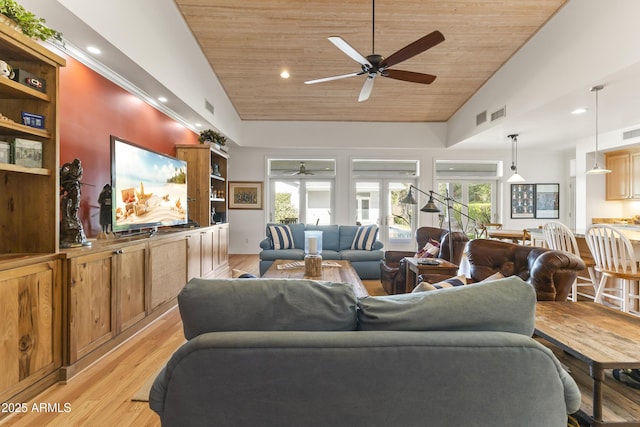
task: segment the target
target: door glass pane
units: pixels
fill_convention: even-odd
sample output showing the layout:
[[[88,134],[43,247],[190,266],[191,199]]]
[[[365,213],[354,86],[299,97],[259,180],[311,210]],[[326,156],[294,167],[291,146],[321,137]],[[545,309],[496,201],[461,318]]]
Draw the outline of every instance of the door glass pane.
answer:
[[[380,182],[356,182],[356,204],[357,208],[356,215],[356,222],[362,225],[366,225],[377,224],[380,213]]]
[[[275,181],[274,204],[275,223],[295,223],[299,222],[299,193],[300,181]]]
[[[331,200],[332,186],[330,181],[305,181],[306,195],[306,214],[305,223],[324,225],[328,225],[332,223],[331,206]]]
[[[400,203],[401,200],[407,196],[410,183],[392,182],[388,182],[388,199],[389,205],[388,212],[390,212],[389,231],[389,242],[412,240],[413,236],[413,213],[414,209],[412,205]]]

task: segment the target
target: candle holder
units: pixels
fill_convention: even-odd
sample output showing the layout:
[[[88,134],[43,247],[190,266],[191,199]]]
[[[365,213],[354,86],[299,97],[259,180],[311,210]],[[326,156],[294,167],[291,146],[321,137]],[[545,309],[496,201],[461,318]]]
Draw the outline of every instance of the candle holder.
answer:
[[[305,278],[321,278],[322,274],[322,258],[321,254],[322,250],[322,231],[312,230],[310,231],[305,231]]]

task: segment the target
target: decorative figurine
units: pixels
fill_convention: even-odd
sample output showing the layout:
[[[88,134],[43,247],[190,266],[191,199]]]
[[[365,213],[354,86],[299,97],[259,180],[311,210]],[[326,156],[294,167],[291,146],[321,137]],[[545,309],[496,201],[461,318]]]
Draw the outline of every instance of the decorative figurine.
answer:
[[[107,239],[115,237],[112,231],[112,188],[110,184],[105,184],[99,196],[98,201],[100,207],[99,222],[101,226],[101,230],[96,239]]]
[[[6,62],[4,60],[0,60],[0,76],[3,77],[11,79],[15,76],[15,73],[11,65],[10,65]]]
[[[78,214],[80,206],[81,182],[83,171],[80,160],[76,158],[71,162],[63,164],[60,169],[60,175],[61,213],[62,217],[60,229],[60,247],[65,248],[84,245],[88,246],[92,245],[87,240],[80,220]]]

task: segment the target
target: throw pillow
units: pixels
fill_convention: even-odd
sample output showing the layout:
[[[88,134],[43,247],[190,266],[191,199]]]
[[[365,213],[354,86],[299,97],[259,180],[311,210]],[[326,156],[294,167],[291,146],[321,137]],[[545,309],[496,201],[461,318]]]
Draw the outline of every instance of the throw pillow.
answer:
[[[372,225],[359,227],[352,243],[351,250],[372,250],[372,247],[376,240],[378,229],[377,225]]]
[[[482,280],[481,282],[490,281],[501,279],[505,277],[501,272],[497,272],[493,274]]]
[[[287,225],[270,225],[268,226],[271,237],[273,249],[290,249],[294,248],[294,244],[293,237],[290,227]]]
[[[457,286],[463,286],[467,284],[467,281],[465,275],[458,275],[460,276],[453,277],[437,283],[433,284],[426,282],[422,282],[414,288],[413,293],[420,292],[449,288]]]
[[[245,271],[237,269],[232,269],[232,278],[257,278],[257,276]]]
[[[440,251],[440,244],[437,240],[429,239],[425,246],[416,253],[415,257],[420,258],[432,258],[437,257]]]

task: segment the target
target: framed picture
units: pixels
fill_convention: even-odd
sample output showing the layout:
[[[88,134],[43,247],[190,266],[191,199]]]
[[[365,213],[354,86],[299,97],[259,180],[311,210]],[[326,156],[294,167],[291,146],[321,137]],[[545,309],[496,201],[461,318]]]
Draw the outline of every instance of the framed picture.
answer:
[[[535,184],[511,184],[511,218],[534,218],[535,212]]]
[[[229,209],[256,209],[260,210],[263,209],[263,182],[229,182],[229,192],[230,196],[229,201]]]
[[[559,184],[536,184],[536,200],[535,204],[536,212],[535,214],[536,218],[555,219],[559,219]]]

